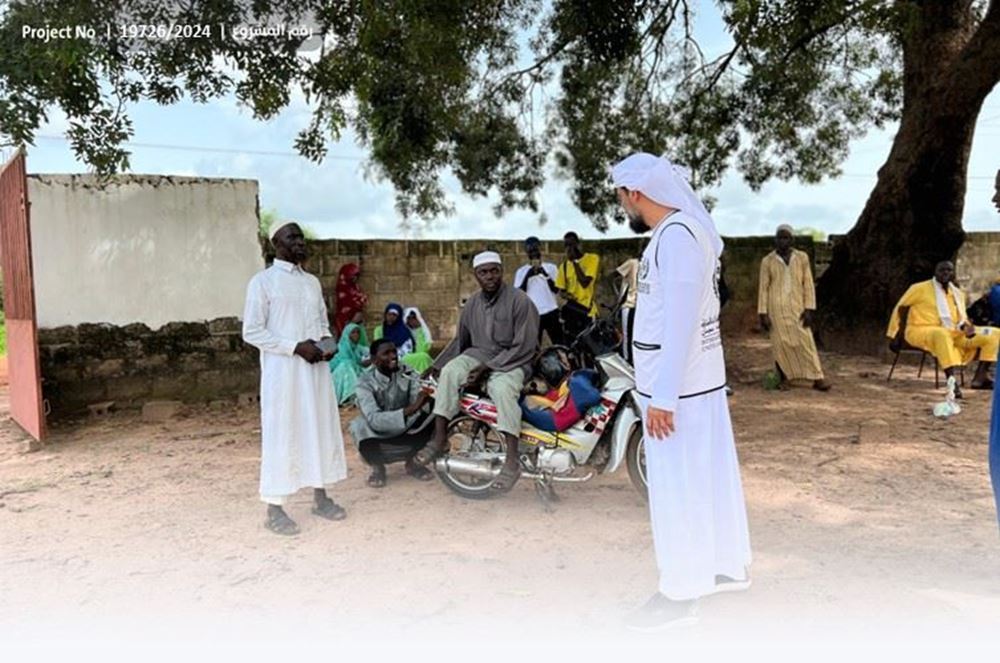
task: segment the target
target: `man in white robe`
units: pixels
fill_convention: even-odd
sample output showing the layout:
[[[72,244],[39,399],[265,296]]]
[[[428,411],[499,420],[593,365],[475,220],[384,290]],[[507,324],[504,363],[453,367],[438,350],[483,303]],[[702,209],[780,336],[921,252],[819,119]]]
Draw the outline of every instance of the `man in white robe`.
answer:
[[[651,228],[653,234],[640,262],[633,346],[637,389],[643,417],[650,511],[655,549],[660,576],[658,591],[628,622],[636,630],[657,630],[697,619],[697,599],[708,594],[748,588],[751,557],[747,518],[727,400],[725,368],[719,325],[720,306],[718,284],[723,244],[708,213],[687,182],[687,173],[663,158],[639,152],[616,164],[611,175],[631,228],[639,234]]]
[[[325,339],[331,339],[321,286],[317,278],[300,267],[307,256],[304,234],[296,223],[276,221],[269,234],[277,255],[273,265],[253,277],[248,286],[243,322],[243,339],[260,350],[261,368],[261,387],[260,394],[262,442],[260,484],[261,499],[268,505],[265,526],[279,535],[296,535],[300,529],[284,510],[288,497],[305,487],[314,488],[313,514],[329,520],[342,520],[347,513],[326,494],[326,487],[347,477],[338,408],[327,363],[333,353]]]

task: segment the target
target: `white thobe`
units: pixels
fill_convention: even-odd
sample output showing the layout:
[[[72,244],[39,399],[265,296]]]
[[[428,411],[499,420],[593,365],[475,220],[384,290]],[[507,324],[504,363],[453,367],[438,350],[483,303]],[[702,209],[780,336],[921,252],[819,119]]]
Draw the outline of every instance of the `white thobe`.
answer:
[[[261,499],[270,504],[283,504],[287,497],[304,487],[324,488],[346,477],[346,464],[337,403],[327,362],[309,363],[293,353],[297,343],[307,339],[317,340],[330,335],[327,313],[318,279],[292,263],[276,260],[272,266],[254,276],[248,286],[243,324],[243,339],[260,350],[261,370],[260,404],[262,441],[260,483]]]
[[[689,600],[715,592],[718,574],[742,581],[748,576],[751,555],[746,512],[724,381],[724,368],[718,330],[718,293],[713,280],[717,278],[718,261],[703,232],[682,213],[668,218],[653,236],[641,263],[635,339],[636,359],[657,365],[654,373],[640,381],[639,390],[650,389],[639,397],[644,421],[650,404],[674,413],[675,432],[665,439],[653,439],[646,430],[645,449],[651,520],[660,579],[659,591],[672,600]],[[652,307],[643,316],[643,306]]]

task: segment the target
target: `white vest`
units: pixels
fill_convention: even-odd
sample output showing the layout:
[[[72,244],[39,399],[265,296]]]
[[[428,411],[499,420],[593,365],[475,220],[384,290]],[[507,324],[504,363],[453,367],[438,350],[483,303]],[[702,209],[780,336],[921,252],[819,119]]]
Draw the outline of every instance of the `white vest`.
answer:
[[[679,212],[666,217],[655,229],[643,254],[639,269],[638,296],[635,320],[633,348],[637,391],[647,397],[652,397],[653,385],[662,365],[661,343],[670,339],[664,339],[665,320],[675,311],[662,305],[662,291],[664,285],[660,276],[657,254],[660,241],[671,241],[662,237],[669,226],[680,226],[694,237],[701,251],[706,267],[704,280],[701,286],[701,301],[699,309],[699,325],[688,349],[685,373],[681,381],[680,398],[689,398],[724,388],[726,383],[725,365],[719,323],[720,303],[718,286],[721,266],[711,241],[699,223],[686,214]]]

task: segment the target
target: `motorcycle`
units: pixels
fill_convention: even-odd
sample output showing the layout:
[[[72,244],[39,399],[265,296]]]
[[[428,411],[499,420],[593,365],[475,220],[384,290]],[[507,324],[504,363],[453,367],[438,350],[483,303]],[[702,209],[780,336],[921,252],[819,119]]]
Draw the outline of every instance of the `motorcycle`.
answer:
[[[641,413],[635,398],[634,369],[615,351],[621,341],[619,332],[608,321],[596,320],[567,349],[578,365],[596,369],[601,396],[601,403],[589,409],[579,421],[563,432],[550,432],[539,429],[523,420],[519,438],[519,457],[522,478],[534,480],[537,494],[546,504],[554,499],[553,483],[584,483],[598,474],[611,474],[625,464],[632,484],[643,498],[648,498]],[[484,499],[496,493],[492,488],[506,457],[506,438],[497,430],[497,407],[484,395],[466,391],[460,398],[460,412],[449,424],[444,454],[436,459],[434,467],[439,478],[448,488],[465,498]],[[437,383],[425,381],[425,389],[432,395]]]

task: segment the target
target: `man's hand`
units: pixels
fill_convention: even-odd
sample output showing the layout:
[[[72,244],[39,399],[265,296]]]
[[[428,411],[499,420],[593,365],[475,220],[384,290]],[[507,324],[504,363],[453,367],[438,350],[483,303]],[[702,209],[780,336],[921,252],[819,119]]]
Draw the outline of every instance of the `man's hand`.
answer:
[[[324,354],[315,343],[315,341],[310,339],[300,342],[295,346],[294,354],[298,355],[310,364],[317,363],[324,360]]]
[[[969,322],[965,322],[960,331],[963,331],[966,338],[973,338],[976,334],[976,330],[974,325]]]
[[[430,366],[420,376],[421,380],[436,379],[440,376],[440,369],[434,366]]]
[[[429,398],[428,394],[424,391],[420,391],[414,401],[403,410],[404,417],[410,417],[421,409],[427,402]]]
[[[657,439],[663,439],[667,438],[675,431],[674,420],[674,413],[651,406],[647,408],[646,425],[646,431],[653,437]]]
[[[765,313],[759,315],[759,319],[761,328],[766,332],[770,332],[772,325],[771,320],[769,315]]]
[[[471,370],[463,387],[467,389],[474,388],[487,378],[490,372],[490,369],[484,365],[483,365]]]
[[[812,328],[813,322],[813,317],[814,311],[807,309],[803,311],[800,317],[800,322],[804,328]]]

